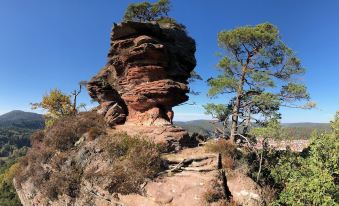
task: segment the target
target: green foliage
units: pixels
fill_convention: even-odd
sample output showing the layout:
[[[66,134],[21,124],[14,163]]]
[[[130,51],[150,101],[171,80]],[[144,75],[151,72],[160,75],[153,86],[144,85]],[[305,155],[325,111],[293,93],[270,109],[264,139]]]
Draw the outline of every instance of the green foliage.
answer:
[[[37,127],[41,127],[43,124],[42,119],[39,115],[35,114],[18,111],[14,111],[7,114],[4,119],[9,120],[11,127],[7,127],[0,128],[0,206],[17,206],[21,205],[20,201],[13,186],[12,182],[13,178],[20,167],[17,163],[18,159],[26,154],[27,150],[30,145],[30,136],[34,131]],[[31,119],[34,124],[28,123]],[[10,124],[5,124],[7,126]]]
[[[279,33],[277,28],[271,24],[267,23],[262,23],[264,24],[259,24],[253,27],[249,26],[242,27],[229,31],[224,31],[219,33],[218,38],[220,46],[228,49],[233,50],[234,54],[238,54],[244,50],[246,45],[250,47],[247,49],[255,49],[257,53],[262,48],[262,53],[266,51],[266,56],[269,56],[270,53],[264,48],[274,45],[279,37]],[[287,48],[280,45],[282,49],[287,50]],[[277,50],[275,54],[279,53]]]
[[[262,127],[256,127],[251,129],[250,134],[252,136],[264,138],[281,139],[285,139],[286,136],[284,130],[281,125],[279,121],[276,119],[271,119],[267,124],[266,126]]]
[[[1,182],[1,175],[0,178],[0,205],[3,206],[18,206],[22,205],[16,193],[15,189],[11,183],[3,182]]]
[[[339,112],[338,110],[335,116],[334,121],[331,121],[331,127],[335,134],[338,135],[339,131]]]
[[[48,127],[52,125],[56,119],[61,118],[59,117],[69,116],[73,114],[74,114],[73,104],[72,104],[71,100],[71,96],[65,94],[58,89],[52,89],[48,94],[44,95],[41,102],[37,103],[32,103],[32,109],[36,109],[41,108],[45,110],[47,110],[47,114],[45,116],[46,121],[45,123],[46,127]]]
[[[18,149],[25,147],[29,147],[30,145],[30,136],[33,132],[34,130],[29,129],[15,128],[0,128],[0,157],[5,157],[9,156],[15,151]]]
[[[217,104],[209,103],[205,105],[203,105],[206,114],[210,114],[213,118],[217,118],[219,120],[223,122],[223,121],[227,120],[230,114],[231,114],[231,110],[230,106],[226,106],[223,104]]]
[[[72,95],[68,95],[64,93],[58,89],[54,89],[49,92],[48,94],[44,95],[41,102],[35,103],[31,103],[32,109],[42,109],[47,111],[48,112],[44,115],[45,117],[45,123],[46,127],[50,127],[57,120],[63,117],[72,116],[76,115],[79,113],[80,109],[85,109],[86,112],[86,104],[82,103],[77,104],[77,96],[81,93],[82,87],[87,84],[84,80],[79,83],[79,90],[75,90],[70,94]],[[72,96],[73,100],[72,102],[71,98]]]
[[[210,88],[208,92],[208,95],[212,97],[213,97],[220,94],[231,93],[235,92],[237,87],[237,79],[233,77],[228,77],[221,75],[220,75],[215,78],[210,79],[208,80],[208,84]]]
[[[12,155],[5,160],[4,163],[0,164],[0,205],[3,206],[17,206],[21,205],[21,203],[17,195],[14,187],[12,183],[13,178],[18,170],[19,170],[20,166],[16,163],[18,159],[26,153],[26,150],[22,150],[21,152],[17,152]]]
[[[295,99],[299,100],[304,99],[308,99],[310,98],[309,95],[306,90],[306,87],[303,85],[292,83],[288,83],[288,84],[282,87],[281,96],[287,99]]]
[[[338,205],[339,201],[339,188],[338,184],[339,164],[339,158],[338,125],[338,112],[333,123],[332,121],[333,132],[322,135],[316,132],[313,135],[311,139],[310,150],[305,156],[286,156],[280,159],[276,167],[272,171],[271,173],[277,183],[283,184],[283,189],[275,203],[277,205],[334,205]]]
[[[278,30],[275,26],[269,23],[265,23],[254,26],[246,26],[227,31],[223,31],[218,34],[218,40],[219,46],[226,52],[217,65],[221,72],[221,74],[214,78],[210,78],[208,81],[209,88],[208,95],[212,97],[227,94],[235,94],[227,105],[232,105],[232,120],[238,124],[239,120],[250,120],[255,114],[257,118],[261,116],[266,120],[279,117],[278,111],[281,106],[285,106],[301,108],[310,108],[316,106],[313,104],[299,105],[295,103],[306,101],[310,98],[305,86],[299,83],[295,83],[295,78],[303,74],[305,70],[301,65],[300,61],[295,55],[292,50],[285,45],[282,41]],[[233,134],[239,126],[237,125],[231,125]],[[209,109],[208,113],[215,113],[218,111],[212,112]]]
[[[168,17],[168,13],[170,10],[170,1],[168,0],[159,0],[159,1],[153,4],[149,3],[150,2],[145,2],[130,4],[127,9],[124,16],[123,20],[126,21],[146,22],[155,21],[159,21],[163,23],[175,23],[174,19],[172,19]]]

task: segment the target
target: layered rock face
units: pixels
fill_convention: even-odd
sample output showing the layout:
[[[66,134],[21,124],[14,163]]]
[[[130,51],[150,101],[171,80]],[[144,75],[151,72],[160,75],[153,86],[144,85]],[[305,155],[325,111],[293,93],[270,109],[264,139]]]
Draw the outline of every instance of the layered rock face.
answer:
[[[100,103],[96,111],[103,116],[108,125],[120,131],[124,131],[131,135],[143,135],[153,140],[154,142],[164,144],[170,150],[179,149],[183,146],[188,146],[192,143],[187,132],[181,128],[175,127],[171,124],[174,115],[172,108],[188,100],[187,93],[190,91],[187,85],[190,74],[196,65],[196,60],[194,54],[196,49],[194,40],[188,36],[184,30],[172,24],[167,24],[128,22],[127,23],[115,24],[112,30],[111,37],[111,47],[108,54],[108,62],[104,68],[88,82],[88,90],[91,97]]]
[[[187,86],[187,80],[190,76],[190,72],[194,69],[196,62],[194,55],[195,51],[195,43],[193,39],[187,36],[185,31],[170,24],[160,25],[156,23],[148,23],[128,22],[114,25],[111,35],[111,47],[108,56],[108,63],[97,75],[92,78],[88,85],[88,90],[91,97],[99,102],[98,112],[105,116],[106,123],[111,126],[120,125],[125,123],[134,125],[153,126],[171,125],[173,117],[172,107],[180,104],[188,100],[187,94],[189,90]]]

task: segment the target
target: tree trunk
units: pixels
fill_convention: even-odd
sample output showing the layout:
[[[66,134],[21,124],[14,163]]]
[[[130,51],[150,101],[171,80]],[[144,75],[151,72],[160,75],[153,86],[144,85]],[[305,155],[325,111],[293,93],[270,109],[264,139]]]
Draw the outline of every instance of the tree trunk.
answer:
[[[263,151],[262,150],[260,157],[259,167],[256,180],[257,184],[259,182],[261,170],[262,168],[263,155]]]
[[[251,115],[250,106],[248,106],[247,105],[246,110],[247,115],[244,128],[243,133],[244,134],[248,134],[250,127],[251,119]]]
[[[235,138],[238,132],[238,120],[239,112],[241,101],[241,99],[243,95],[243,89],[245,78],[247,71],[247,69],[245,65],[242,69],[242,73],[240,78],[238,86],[236,99],[233,107],[232,116],[231,136],[230,138],[234,143],[235,139]]]

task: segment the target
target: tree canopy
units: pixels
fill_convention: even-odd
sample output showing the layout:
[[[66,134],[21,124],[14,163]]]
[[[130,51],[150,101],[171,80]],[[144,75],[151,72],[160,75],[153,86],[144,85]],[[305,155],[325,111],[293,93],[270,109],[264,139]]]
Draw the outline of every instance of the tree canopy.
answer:
[[[171,21],[175,22],[175,20],[171,18],[168,17],[168,13],[170,10],[170,1],[168,0],[159,0],[159,1],[153,4],[149,3],[150,2],[145,2],[130,4],[127,9],[124,16],[123,20],[126,21],[144,22],[157,21]]]
[[[265,121],[272,118],[279,118],[279,108],[283,106],[299,108],[310,108],[315,106],[314,103],[308,103],[304,105],[297,104],[298,102],[309,101],[310,97],[305,86],[300,81],[301,75],[305,73],[305,69],[292,50],[285,45],[281,39],[278,29],[273,25],[269,23],[264,23],[253,26],[246,26],[227,31],[223,31],[218,34],[218,42],[224,53],[217,66],[220,70],[221,74],[208,80],[209,89],[208,95],[212,97],[229,94],[231,98],[230,102],[224,105],[231,105],[232,111],[231,113],[232,119],[231,137],[233,140],[237,133],[240,121],[249,123],[252,120],[261,121]]]
[[[41,108],[45,110],[47,110],[47,114],[45,116],[46,120],[45,124],[47,127],[51,125],[54,121],[54,120],[64,116],[66,116],[74,114],[74,109],[73,104],[71,100],[71,96],[65,94],[58,89],[53,89],[47,94],[42,97],[42,101],[38,103],[32,103],[32,109],[36,109]]]

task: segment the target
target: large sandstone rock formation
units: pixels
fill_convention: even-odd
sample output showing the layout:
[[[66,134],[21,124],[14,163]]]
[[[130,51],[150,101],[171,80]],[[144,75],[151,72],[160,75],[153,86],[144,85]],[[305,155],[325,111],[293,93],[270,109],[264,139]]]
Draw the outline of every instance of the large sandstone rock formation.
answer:
[[[106,120],[109,125],[115,125],[122,124],[126,122],[132,122],[137,125],[163,125],[170,124],[173,114],[172,107],[189,100],[186,94],[189,90],[187,86],[187,80],[190,76],[190,72],[194,69],[196,62],[194,55],[195,51],[195,43],[193,39],[187,36],[184,30],[175,27],[169,24],[161,26],[155,23],[146,23],[128,22],[113,26],[111,37],[111,48],[108,55],[108,64],[88,83],[88,88],[90,96],[99,102],[100,106],[98,112],[105,115]]]
[[[187,36],[186,32],[182,29],[172,24],[168,24],[160,25],[156,23],[148,23],[129,22],[116,25],[112,28],[111,38],[111,47],[108,56],[108,62],[104,68],[95,76],[91,80],[88,84],[88,90],[91,97],[99,102],[98,113],[102,114],[105,118],[106,123],[130,134],[145,134],[158,143],[165,143],[170,148],[179,148],[177,147],[188,145],[190,141],[187,132],[180,128],[176,128],[172,126],[173,112],[172,108],[188,100],[187,94],[189,90],[187,81],[196,64],[195,55],[195,43],[193,39]]]

